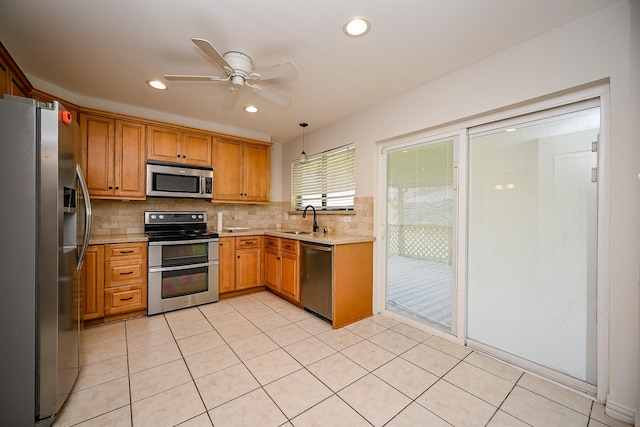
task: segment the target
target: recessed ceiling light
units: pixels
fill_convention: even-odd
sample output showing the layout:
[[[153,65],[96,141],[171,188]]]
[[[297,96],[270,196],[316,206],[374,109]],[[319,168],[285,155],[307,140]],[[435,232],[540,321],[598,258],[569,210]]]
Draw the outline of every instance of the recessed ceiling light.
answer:
[[[244,108],[245,111],[250,113],[254,113],[258,112],[258,108],[254,106],[250,105]]]
[[[518,129],[516,128],[509,128],[505,129],[505,132],[514,132]]]
[[[366,18],[362,17],[354,17],[350,19],[343,25],[343,30],[347,36],[355,37],[362,36],[369,32],[371,26],[369,22]]]
[[[167,86],[162,82],[158,80],[152,80],[146,82],[152,87],[156,89],[163,90],[167,89]]]

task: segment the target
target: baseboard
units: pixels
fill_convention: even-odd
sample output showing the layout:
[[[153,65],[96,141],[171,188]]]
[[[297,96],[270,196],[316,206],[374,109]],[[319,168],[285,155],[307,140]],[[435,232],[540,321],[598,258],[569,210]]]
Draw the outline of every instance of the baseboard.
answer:
[[[634,411],[613,402],[608,398],[605,407],[605,414],[616,419],[623,421],[632,425],[634,425],[636,415]]]

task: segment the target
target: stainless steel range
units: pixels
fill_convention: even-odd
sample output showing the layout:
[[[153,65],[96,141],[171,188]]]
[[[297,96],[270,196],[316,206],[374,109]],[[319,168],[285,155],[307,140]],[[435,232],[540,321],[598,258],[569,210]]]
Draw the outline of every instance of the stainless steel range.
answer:
[[[207,232],[207,219],[206,212],[155,212],[145,212],[145,232],[149,240],[148,263],[148,314],[151,315],[212,302],[218,301],[218,269],[219,265],[218,252],[218,233]]]

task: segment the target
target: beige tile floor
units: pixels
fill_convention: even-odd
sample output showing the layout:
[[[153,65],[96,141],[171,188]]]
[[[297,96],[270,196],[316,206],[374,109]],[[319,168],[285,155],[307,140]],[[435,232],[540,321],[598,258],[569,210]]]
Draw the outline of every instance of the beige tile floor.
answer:
[[[614,427],[629,426],[605,415],[603,405],[510,366],[385,316],[378,315],[337,330],[313,316],[266,292],[221,300],[216,303],[145,318],[139,318],[86,329],[83,334],[83,364],[77,384],[54,425],[61,426],[261,426],[478,426],[501,427],[511,426]]]

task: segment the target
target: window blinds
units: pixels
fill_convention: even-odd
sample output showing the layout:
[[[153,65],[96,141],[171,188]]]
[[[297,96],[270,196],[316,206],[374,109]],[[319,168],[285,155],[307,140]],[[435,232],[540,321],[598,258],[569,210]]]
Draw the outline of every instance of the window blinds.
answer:
[[[354,208],[355,186],[355,146],[350,145],[308,157],[307,163],[293,162],[291,169],[291,193],[292,209],[301,210],[308,205],[312,205],[318,210],[346,210]]]

